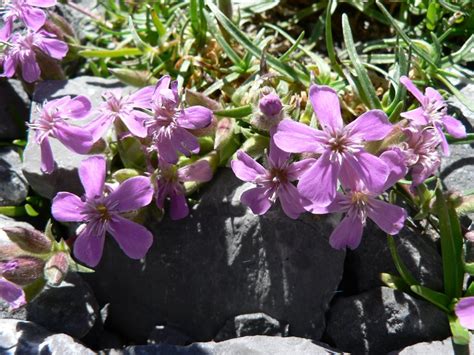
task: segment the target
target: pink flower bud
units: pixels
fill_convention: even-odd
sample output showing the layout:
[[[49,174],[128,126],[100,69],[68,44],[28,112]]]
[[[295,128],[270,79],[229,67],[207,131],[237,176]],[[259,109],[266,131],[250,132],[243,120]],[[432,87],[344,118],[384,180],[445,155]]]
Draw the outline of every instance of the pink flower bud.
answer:
[[[63,252],[58,252],[51,257],[46,264],[44,270],[47,281],[51,284],[55,286],[59,285],[64,279],[67,273],[69,265],[69,260],[67,254]]]
[[[20,226],[10,226],[2,228],[5,233],[6,233],[10,240],[19,246],[23,250],[28,252],[40,254],[49,253],[52,248],[52,243],[50,239],[45,235],[37,230]]]

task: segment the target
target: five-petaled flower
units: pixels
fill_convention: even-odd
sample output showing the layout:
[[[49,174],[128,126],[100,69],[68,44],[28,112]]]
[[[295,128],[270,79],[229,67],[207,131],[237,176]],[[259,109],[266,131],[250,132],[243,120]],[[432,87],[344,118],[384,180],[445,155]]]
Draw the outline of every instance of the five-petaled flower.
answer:
[[[88,153],[93,144],[93,138],[90,132],[82,127],[73,126],[66,123],[65,119],[71,118],[78,119],[86,117],[89,113],[91,109],[91,103],[85,96],[77,96],[71,99],[70,95],[58,99],[50,101],[44,104],[37,119],[33,122],[29,124],[30,129],[35,130],[35,142],[41,146],[41,170],[46,173],[51,173],[54,169],[54,160],[52,151],[48,137],[56,138],[69,149],[80,154]]]
[[[160,157],[172,165],[178,161],[178,151],[188,156],[192,153],[198,153],[200,149],[199,143],[196,137],[190,131],[206,127],[211,124],[212,116],[212,111],[202,106],[194,106],[183,109],[179,107],[180,103],[177,86],[177,81],[171,82],[170,76],[164,76],[158,82],[153,95],[152,102],[153,117],[148,118],[144,123],[148,130],[148,136],[151,140],[152,148],[157,151]]]
[[[140,176],[131,178],[125,181],[113,190],[107,188],[105,184],[106,170],[106,162],[104,157],[93,156],[84,160],[79,169],[79,175],[86,194],[81,198],[69,192],[59,192],[52,202],[52,214],[57,221],[68,222],[80,222],[85,224],[79,233],[74,245],[74,254],[79,260],[92,267],[98,264],[102,255],[106,231],[112,235],[126,255],[133,259],[143,258],[153,243],[153,236],[145,227],[123,217],[121,214],[139,209],[149,204],[153,197],[153,190],[149,178]]]
[[[212,176],[212,169],[207,161],[201,160],[189,165],[179,168],[160,159],[159,165],[159,169],[156,180],[156,203],[159,208],[164,208],[165,201],[169,196],[170,202],[170,216],[172,220],[178,220],[186,217],[189,213],[189,209],[185,195],[184,182],[206,182],[211,180]]]
[[[322,126],[322,130],[318,130],[286,118],[278,126],[274,138],[276,145],[284,151],[295,153],[311,152],[321,155],[313,165],[302,175],[298,184],[298,190],[303,198],[303,205],[308,211],[312,212],[322,206],[326,206],[332,202],[336,196],[336,191],[338,178],[347,178],[355,182],[362,181],[365,185],[378,189],[383,187],[389,172],[385,163],[377,157],[365,151],[364,142],[382,140],[393,128],[384,112],[380,110],[373,110],[366,112],[349,124],[344,127],[337,93],[331,87],[312,85],[309,92],[311,103],[319,121]]]
[[[267,169],[250,157],[248,154],[241,150],[237,152],[237,158],[231,162],[231,166],[234,173],[240,180],[256,183],[257,187],[249,189],[242,194],[241,198],[241,202],[248,206],[256,215],[261,215],[267,212],[271,206],[278,198],[285,214],[295,220],[299,215],[305,211],[302,205],[301,198],[296,187],[291,182],[297,180],[314,163],[314,159],[307,159],[292,163],[290,159],[290,154],[283,151],[276,146],[272,139],[270,143],[269,153],[267,157],[268,165]]]
[[[441,141],[441,147],[442,151],[445,156],[449,156],[449,146],[446,138],[442,130],[443,128],[455,138],[462,138],[466,137],[466,130],[463,124],[453,117],[447,114],[447,105],[440,93],[431,87],[426,87],[424,96],[421,92],[407,76],[401,76],[400,81],[412,94],[421,104],[423,106],[407,112],[401,113],[401,116],[408,119],[416,126],[430,126],[434,128],[438,135]]]
[[[11,0],[6,2],[6,10],[3,15],[4,27],[0,31],[0,40],[5,41],[10,37],[13,29],[14,21],[19,19],[29,28],[34,31],[38,31],[45,23],[46,19],[46,15],[43,10],[37,8],[35,7],[44,8],[56,6],[57,0]]]

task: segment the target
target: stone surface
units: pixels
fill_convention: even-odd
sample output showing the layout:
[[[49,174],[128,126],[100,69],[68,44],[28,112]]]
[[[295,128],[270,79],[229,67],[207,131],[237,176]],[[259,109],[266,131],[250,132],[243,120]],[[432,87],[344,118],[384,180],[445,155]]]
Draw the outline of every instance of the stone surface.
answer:
[[[148,337],[147,343],[152,344],[156,344],[163,343],[175,345],[187,345],[193,342],[192,341],[191,338],[182,332],[178,329],[171,326],[156,325]]]
[[[449,107],[451,115],[453,113],[457,114],[457,117],[461,119],[466,126],[468,131],[472,132],[474,123],[474,112],[470,111],[466,106],[461,103],[457,97],[453,95],[448,100]],[[460,91],[466,98],[472,102],[474,98],[474,84],[466,84]]]
[[[263,313],[255,313],[251,314],[239,315],[227,321],[225,325],[216,336],[214,340],[217,341],[221,341],[240,337],[257,335],[280,336],[288,336],[289,326],[285,323],[281,323],[277,320]]]
[[[99,7],[97,0],[71,0],[70,2],[74,6],[69,6],[66,4],[58,3],[55,10],[60,15],[61,15],[72,28],[79,40],[84,40],[87,31],[89,28],[92,32],[94,29],[93,25],[93,20],[88,16],[82,12],[77,9],[83,9],[95,15],[103,13],[103,8]]]
[[[41,327],[31,322],[21,321],[13,319],[0,319],[0,354],[22,354],[35,355],[40,354],[83,355],[92,355],[95,353],[85,347],[66,334],[53,334]]]
[[[217,343],[213,342],[201,343],[195,343],[185,347],[166,344],[149,345],[139,346],[131,346],[121,350],[113,350],[105,351],[106,354],[113,355],[123,354],[124,355],[152,355],[170,355],[174,354],[193,355],[229,355],[231,354],[246,355],[318,355],[339,353],[338,351],[330,348],[324,344],[312,342],[312,340],[293,337],[287,337],[283,338],[279,337],[263,336],[250,336],[225,341]]]
[[[79,339],[85,336],[93,327],[99,316],[99,307],[89,287],[82,279],[80,275],[70,272],[59,286],[55,287],[51,287],[47,286],[32,302],[27,305],[27,319],[42,326],[52,332],[57,333],[65,333]]]
[[[384,287],[368,291],[364,293],[346,298],[342,297],[336,300],[328,313],[326,334],[336,347],[344,351],[355,353],[381,354],[423,341],[432,341],[446,338],[450,334],[448,321],[445,313],[429,303],[412,297],[404,293]]]
[[[338,221],[338,216],[316,217],[305,215],[299,220],[294,221],[286,217],[280,209],[273,209],[263,216],[256,216],[240,202],[240,194],[250,186],[239,181],[229,169],[223,169],[202,191],[199,205],[195,206],[188,217],[180,221],[170,221],[167,217],[159,224],[155,217],[150,219],[146,225],[155,235],[154,244],[143,261],[135,261],[127,258],[112,238],[107,238],[102,259],[94,274],[85,275],[101,304],[110,303],[109,316],[106,325],[137,342],[144,342],[156,324],[169,324],[177,327],[197,341],[207,341],[213,338],[229,318],[246,313],[263,312],[281,321],[289,323],[291,335],[319,340],[325,328],[325,313],[341,279],[345,253],[331,248],[328,242],[328,237]]]
[[[26,199],[28,192],[28,185],[21,169],[21,161],[20,156],[14,148],[8,147],[0,148],[0,206],[15,205],[15,206],[21,204]]]
[[[445,354],[468,355],[474,353],[474,337],[471,336],[470,344],[466,346],[460,346],[453,343],[452,338],[448,338],[442,341],[425,342],[416,344],[405,348],[401,350],[391,352],[387,355],[416,355],[441,354],[439,355]]]
[[[345,292],[349,294],[356,294],[384,285],[380,278],[380,273],[387,273],[398,275],[388,246],[386,234],[382,231],[372,222],[368,222],[360,245],[357,249],[347,252],[343,286]],[[443,283],[442,260],[435,243],[426,235],[417,234],[404,228],[398,235],[394,237],[398,252],[401,258],[414,277],[423,285],[436,290],[442,290]]]
[[[49,175],[43,174],[40,169],[41,163],[40,146],[34,142],[33,133],[31,130],[28,137],[28,143],[24,152],[23,172],[31,187],[39,194],[47,198],[53,198],[58,191],[67,191],[78,194],[82,194],[83,190],[78,177],[77,169],[83,159],[87,158],[87,155],[80,155],[69,150],[54,138],[50,139],[53,155],[57,164],[55,171]],[[101,101],[101,96],[104,91],[123,86],[117,81],[83,76],[67,81],[47,81],[39,82],[33,98],[31,119],[36,119],[38,112],[37,107],[45,100],[53,100],[68,95],[74,96],[79,95],[85,95],[91,100],[94,109]],[[86,119],[81,121],[75,121],[74,124],[84,124],[91,119]]]
[[[26,129],[25,123],[29,116],[30,100],[18,80],[11,79],[7,80],[0,80],[0,115],[1,119],[0,130],[0,140],[8,141],[19,138],[24,138]]]

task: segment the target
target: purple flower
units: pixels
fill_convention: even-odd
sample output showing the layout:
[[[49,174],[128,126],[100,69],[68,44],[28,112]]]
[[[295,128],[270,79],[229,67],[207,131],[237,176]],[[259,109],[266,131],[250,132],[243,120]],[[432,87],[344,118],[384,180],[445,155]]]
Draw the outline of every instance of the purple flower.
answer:
[[[445,136],[441,129],[444,129],[455,138],[462,138],[466,137],[466,130],[463,124],[453,117],[447,114],[447,105],[446,103],[438,91],[430,87],[426,88],[424,96],[408,77],[402,76],[400,81],[413,95],[421,104],[423,106],[407,112],[401,113],[401,116],[407,118],[416,126],[430,126],[434,128],[440,138],[442,151],[445,156],[449,156],[449,146]]]
[[[5,263],[0,263],[0,298],[4,300],[9,304],[12,309],[16,309],[26,304],[25,294],[22,288],[15,284],[9,281],[3,277],[3,273],[17,269],[18,265],[16,261],[10,261]]]
[[[473,330],[474,328],[474,297],[464,297],[459,300],[455,307],[455,313],[458,318],[461,325],[465,328]]]
[[[381,159],[364,151],[364,142],[369,141],[382,140],[393,128],[384,112],[380,110],[372,110],[365,113],[344,127],[337,93],[331,87],[312,85],[309,94],[313,108],[322,126],[322,130],[317,130],[303,124],[287,119],[283,120],[278,126],[274,139],[277,146],[287,152],[298,153],[309,152],[321,155],[315,164],[306,171],[301,177],[297,188],[303,198],[303,205],[309,212],[321,206],[326,206],[333,201],[336,195],[337,180],[340,176],[345,176],[355,181],[360,180],[370,187],[381,188],[384,184],[389,173],[386,165]]]
[[[271,93],[262,97],[259,102],[259,107],[260,111],[256,113],[252,119],[251,118],[251,123],[259,129],[268,131],[278,124],[283,118],[283,106],[279,96],[273,93]]]
[[[140,176],[128,179],[112,191],[105,186],[106,162],[103,157],[93,156],[83,161],[79,169],[79,175],[86,194],[81,198],[68,192],[59,192],[52,202],[52,214],[57,221],[68,222],[80,222],[85,224],[74,243],[74,254],[79,260],[92,267],[98,264],[102,255],[106,231],[112,235],[126,255],[133,259],[139,259],[145,256],[153,241],[153,235],[144,227],[123,217],[121,214],[136,210],[149,204],[153,197],[153,189],[148,178]]]
[[[212,176],[212,171],[208,162],[204,160],[201,160],[178,169],[175,165],[171,165],[162,159],[159,165],[159,173],[157,177],[156,200],[157,207],[163,209],[164,207],[165,201],[169,196],[170,202],[170,216],[172,220],[178,220],[184,218],[189,214],[189,210],[185,195],[184,182],[206,182],[211,180]]]
[[[140,111],[136,108],[148,106],[155,88],[150,86],[142,89],[131,95],[123,95],[121,89],[118,89],[104,93],[103,97],[106,101],[100,105],[98,109],[99,114],[97,118],[88,125],[88,129],[91,131],[95,141],[100,139],[113,123],[116,119],[120,119],[127,127],[130,132],[134,135],[141,138],[146,137],[147,133],[144,122],[148,115],[142,111]]]
[[[390,187],[406,174],[407,170],[405,166],[402,158],[397,152],[391,151],[387,151],[382,154],[380,158],[385,161],[390,170],[387,180],[383,187],[364,185],[361,181],[355,182],[351,179],[344,180],[343,185],[346,189],[346,193],[344,194],[338,192],[334,201],[329,206],[317,208],[314,213],[323,213],[342,212],[346,213],[345,217],[332,233],[329,240],[331,246],[336,249],[343,249],[346,247],[353,249],[357,248],[360,244],[364,226],[368,217],[374,222],[385,232],[392,235],[396,234],[402,229],[407,216],[406,211],[402,208],[377,199],[377,196]]]
[[[268,169],[266,169],[247,154],[241,150],[237,152],[237,159],[231,162],[231,166],[234,173],[241,180],[255,183],[257,187],[249,189],[242,194],[241,198],[241,202],[249,207],[255,214],[260,215],[265,214],[278,197],[283,210],[287,216],[293,219],[298,218],[301,213],[305,212],[301,199],[297,189],[291,182],[297,180],[314,163],[315,159],[308,159],[293,163],[290,160],[290,154],[283,151],[276,146],[272,139],[270,143],[270,149],[268,157]]]
[[[189,131],[206,127],[211,124],[212,116],[212,111],[202,106],[194,106],[184,109],[179,108],[180,102],[177,87],[177,81],[171,82],[170,76],[164,76],[159,81],[156,86],[153,96],[152,108],[154,113],[153,117],[148,119],[145,124],[148,130],[148,135],[151,139],[153,147],[157,151],[161,158],[172,164],[176,163],[178,159],[178,151],[188,156],[192,153],[198,153],[200,148],[197,138]]]
[[[12,32],[14,21],[19,19],[29,28],[34,31],[38,31],[45,23],[46,19],[46,15],[43,10],[35,8],[36,7],[42,8],[55,6],[57,2],[56,0],[11,0],[6,2],[6,10],[3,15],[3,20],[5,23],[4,27],[0,31],[0,40],[5,41],[9,38]]]
[[[24,80],[29,83],[36,81],[40,78],[41,70],[38,64],[35,52],[39,50],[50,57],[60,60],[67,54],[68,50],[67,44],[57,39],[55,35],[43,30],[38,32],[29,32],[25,35],[21,35],[16,33],[12,36],[10,45],[6,49],[2,59],[3,63],[4,73],[0,76],[5,76],[9,78],[13,77],[18,69],[21,68],[21,73]]]
[[[84,96],[78,96],[72,99],[68,96],[47,102],[42,108],[38,119],[29,124],[30,129],[35,130],[35,142],[41,146],[42,171],[49,174],[54,170],[54,160],[52,150],[49,141],[49,137],[56,138],[69,149],[80,154],[88,153],[94,143],[91,134],[85,128],[73,126],[66,123],[65,119],[69,118],[78,119],[86,117],[91,109],[91,102]]]

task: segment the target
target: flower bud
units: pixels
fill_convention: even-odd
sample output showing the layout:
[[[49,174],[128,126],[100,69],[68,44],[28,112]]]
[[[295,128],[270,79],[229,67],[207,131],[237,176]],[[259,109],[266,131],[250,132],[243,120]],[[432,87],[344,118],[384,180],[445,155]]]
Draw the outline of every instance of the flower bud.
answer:
[[[260,99],[259,104],[260,111],[266,116],[270,118],[274,118],[280,114],[283,108],[283,106],[279,97],[279,96],[273,93],[270,93]]]
[[[14,259],[7,262],[0,262],[0,269],[3,277],[8,280],[20,286],[27,285],[33,282],[38,279],[43,277],[44,261],[38,258],[27,256],[23,256]]]
[[[457,191],[448,191],[446,198],[448,203],[455,208],[456,208],[462,205],[463,201],[463,197],[461,193]]]
[[[20,226],[9,226],[1,228],[7,235],[10,240],[19,246],[23,250],[28,252],[40,254],[49,253],[52,248],[52,243],[50,239],[45,235],[37,230]]]
[[[44,273],[47,280],[50,285],[56,286],[60,284],[64,279],[67,273],[69,266],[69,259],[67,254],[63,252],[58,252],[51,257],[48,261],[45,266]]]

